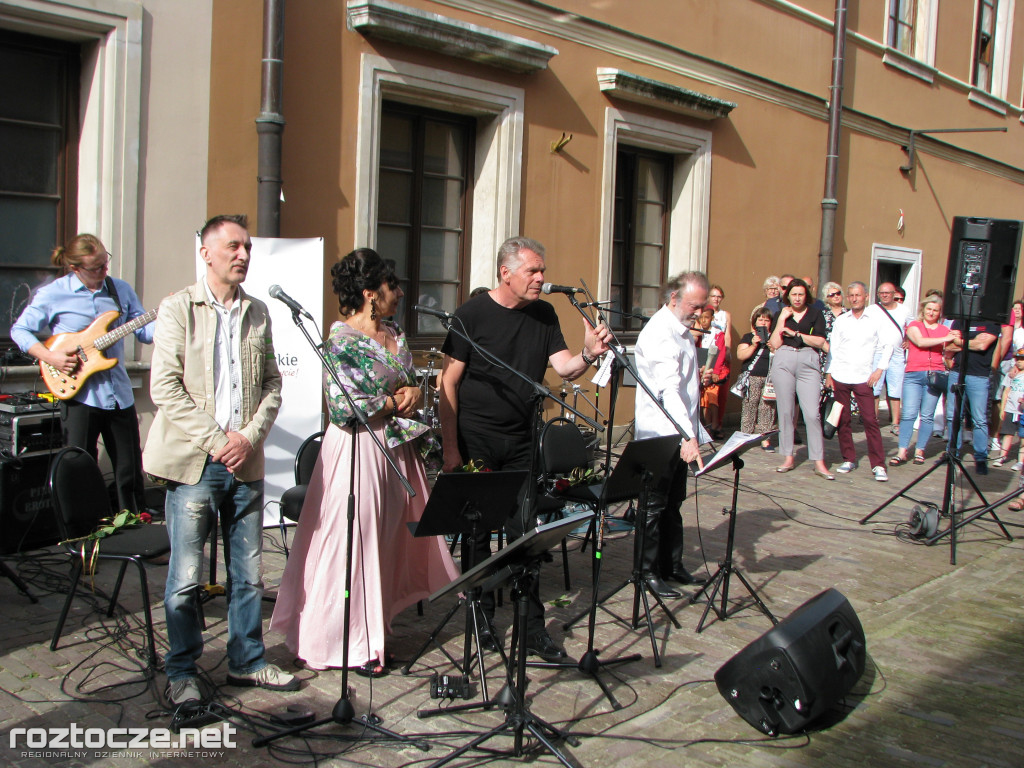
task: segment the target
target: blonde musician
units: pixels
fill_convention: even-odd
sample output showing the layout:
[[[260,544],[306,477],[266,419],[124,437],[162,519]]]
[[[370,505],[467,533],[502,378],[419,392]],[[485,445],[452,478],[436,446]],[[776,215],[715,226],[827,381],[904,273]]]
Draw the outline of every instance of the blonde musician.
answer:
[[[37,336],[48,328],[51,334],[80,332],[105,312],[118,311],[119,317],[112,325],[117,327],[145,313],[135,292],[127,282],[108,276],[111,256],[98,238],[90,234],[80,234],[52,252],[51,262],[65,271],[62,276],[39,289],[11,328],[11,338],[25,352],[65,374],[71,374],[81,367],[81,360],[74,351],[52,351]],[[104,445],[114,467],[119,509],[139,511],[144,507],[139,428],[131,385],[123,360],[123,341],[117,341],[105,350],[106,357],[118,360],[112,368],[91,374],[75,397],[61,402],[61,419],[66,444],[80,447],[97,457],[97,439],[102,435]],[[152,344],[154,325],[145,325],[135,331],[136,339]]]

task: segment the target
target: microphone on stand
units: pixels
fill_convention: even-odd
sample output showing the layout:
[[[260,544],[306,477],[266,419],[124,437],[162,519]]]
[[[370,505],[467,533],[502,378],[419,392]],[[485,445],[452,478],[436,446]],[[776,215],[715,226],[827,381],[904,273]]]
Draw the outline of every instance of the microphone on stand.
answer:
[[[271,297],[279,300],[291,309],[293,313],[301,314],[310,320],[315,321],[312,315],[302,307],[300,303],[286,294],[278,284],[270,286],[268,293]]]
[[[570,286],[566,286],[549,283],[543,283],[540,290],[545,294],[560,293],[568,295],[573,295],[585,292],[583,289]]]
[[[455,314],[444,311],[418,305],[413,306],[414,311],[432,316],[445,321],[453,319]]]

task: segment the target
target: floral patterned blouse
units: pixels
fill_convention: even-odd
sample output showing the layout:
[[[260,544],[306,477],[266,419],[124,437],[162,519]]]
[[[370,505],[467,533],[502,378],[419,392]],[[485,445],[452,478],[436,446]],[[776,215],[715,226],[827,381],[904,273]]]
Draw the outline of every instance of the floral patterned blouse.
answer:
[[[412,356],[405,335],[396,324],[384,320],[381,325],[397,339],[397,353],[393,353],[373,339],[345,323],[338,321],[333,323],[326,341],[324,353],[358,408],[368,416],[376,413],[384,407],[386,398],[402,386],[417,386]],[[388,447],[392,448],[421,437],[419,449],[424,458],[441,448],[428,425],[413,419],[395,416],[385,421],[384,432]],[[331,376],[325,371],[324,376],[326,396],[331,422],[340,427],[347,426],[352,413],[348,402]]]

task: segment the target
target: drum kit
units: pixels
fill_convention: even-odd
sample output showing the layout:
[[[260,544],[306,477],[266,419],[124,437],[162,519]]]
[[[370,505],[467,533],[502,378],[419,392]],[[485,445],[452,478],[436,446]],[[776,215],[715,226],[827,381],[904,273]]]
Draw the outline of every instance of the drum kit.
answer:
[[[426,367],[417,369],[417,376],[423,396],[422,401],[422,407],[418,413],[418,419],[439,433],[441,426],[438,406],[439,398],[437,377],[440,371],[440,365],[436,362],[444,356],[434,346],[424,355],[427,361]]]

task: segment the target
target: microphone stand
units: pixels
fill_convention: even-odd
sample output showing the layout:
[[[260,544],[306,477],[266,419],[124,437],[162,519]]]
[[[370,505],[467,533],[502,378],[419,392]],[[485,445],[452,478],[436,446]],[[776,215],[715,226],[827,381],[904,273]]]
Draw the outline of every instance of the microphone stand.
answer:
[[[321,346],[316,343],[304,325],[298,308],[292,307],[292,318],[345,398],[353,415],[347,423],[352,435],[351,455],[349,473],[349,492],[347,502],[347,534],[344,595],[344,622],[342,664],[341,695],[334,706],[330,717],[286,729],[254,740],[253,747],[261,747],[281,738],[301,733],[328,723],[347,725],[355,720],[364,728],[425,751],[429,751],[429,745],[424,741],[403,736],[380,726],[381,718],[372,714],[366,714],[356,719],[354,707],[349,697],[348,677],[349,673],[349,642],[351,601],[352,557],[354,533],[356,468],[357,462],[357,437],[361,428],[371,438],[390,467],[395,472],[409,496],[414,497],[416,493],[407,479],[401,472],[377,435],[369,428],[367,417],[355,404],[351,395],[324,356]],[[340,736],[348,741],[369,740],[364,734]]]
[[[600,601],[599,595],[606,505],[603,491],[598,505],[594,543],[592,549],[592,600],[588,615],[588,650],[576,665],[580,671],[592,677],[605,694],[614,709],[620,709],[621,705],[598,675],[603,667],[638,660],[643,657],[639,654],[613,659],[598,659],[599,652],[594,647],[597,608]],[[614,343],[608,346],[613,355],[610,383],[612,387],[608,406],[609,416],[605,453],[606,472],[610,472],[614,415],[618,393],[616,365],[630,372],[682,437],[683,430],[630,364],[626,356],[621,352],[617,337],[609,327]],[[574,295],[567,294],[568,298],[587,323],[594,327],[594,322]],[[598,322],[607,326],[603,310],[583,284],[591,301],[586,305],[596,307]],[[637,529],[643,531],[646,518],[646,508],[639,507],[635,518]],[[649,588],[645,581],[642,585],[637,583],[634,598],[634,613],[644,588]],[[653,628],[647,602],[644,598],[643,603],[646,622],[653,636]],[[566,630],[574,625],[581,615],[562,625]],[[666,609],[668,617],[676,627],[680,627],[674,616]],[[651,590],[656,600],[664,607],[660,597]],[[659,667],[656,645],[653,649]]]
[[[519,513],[520,530],[524,532],[531,530],[527,524],[536,496],[536,478],[541,405],[545,399],[549,399],[565,410],[571,412],[598,432],[604,431],[604,427],[587,417],[578,410],[553,394],[549,388],[531,378],[484,348],[470,337],[464,330],[455,327],[456,316],[443,313],[443,318],[435,310],[426,313],[437,317],[448,332],[454,334],[468,343],[475,352],[493,365],[506,371],[527,384],[533,391],[530,462],[525,494]],[[467,708],[490,708],[500,705],[508,696],[509,690],[514,688],[511,669],[506,668],[507,684],[494,699],[483,704],[465,705],[444,708],[446,712],[462,711]],[[529,666],[556,667],[567,667],[576,666],[568,664],[531,662]],[[521,653],[525,656],[525,636],[519,640],[522,646]],[[531,589],[537,589],[536,580]]]

